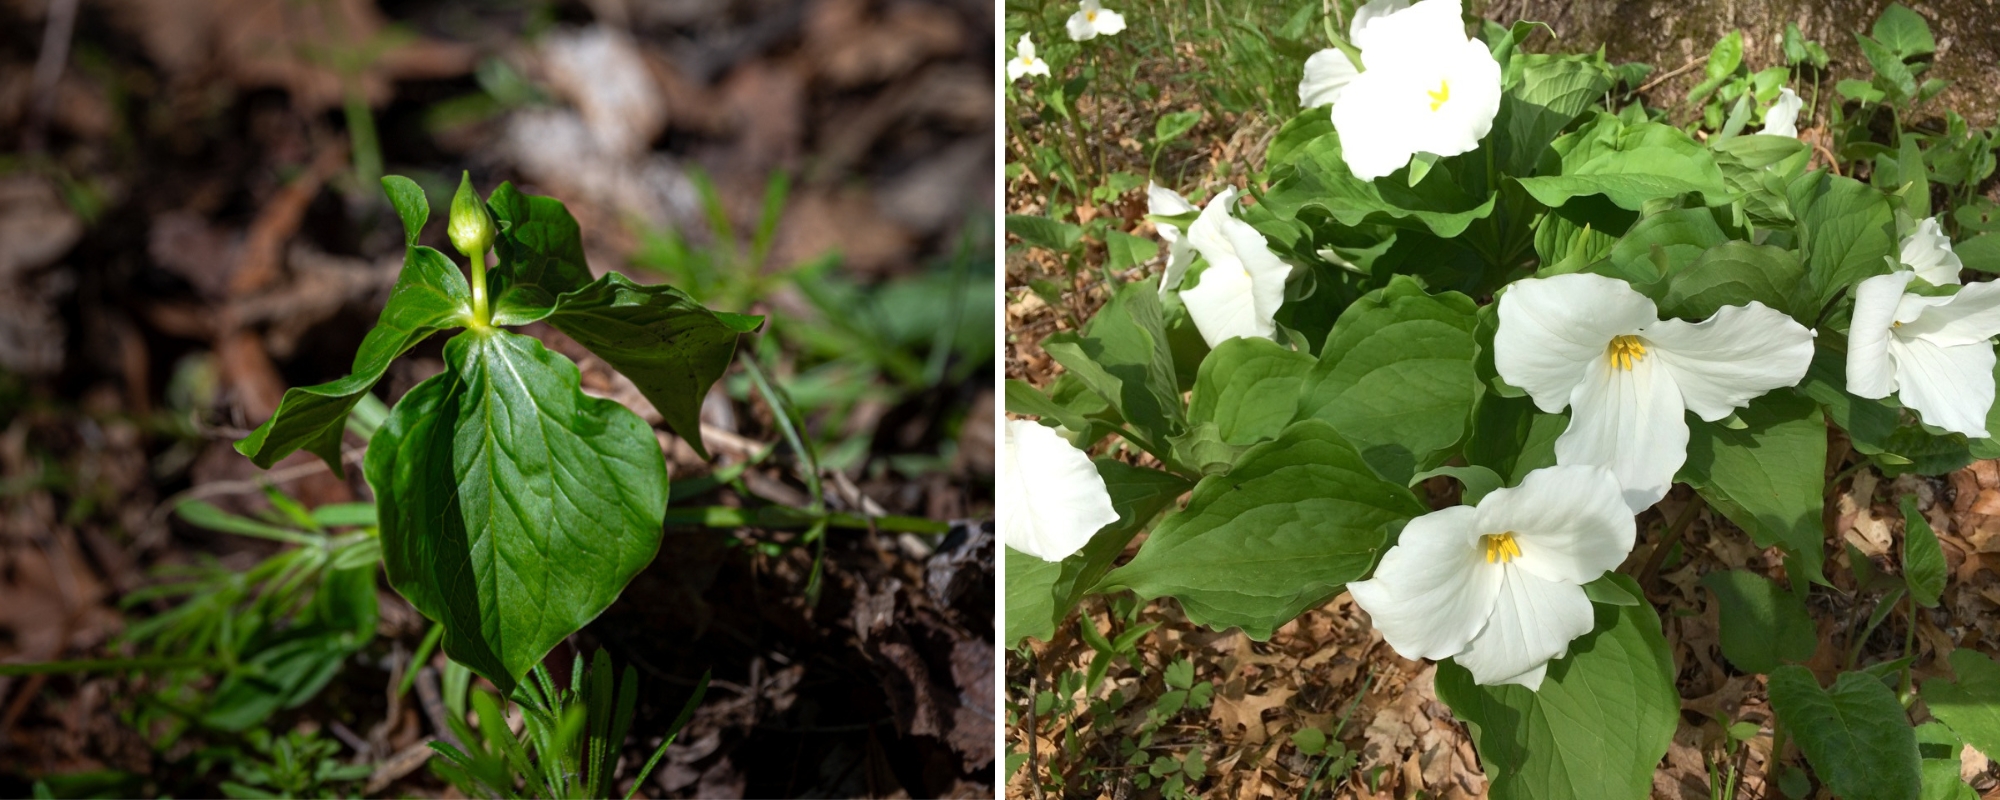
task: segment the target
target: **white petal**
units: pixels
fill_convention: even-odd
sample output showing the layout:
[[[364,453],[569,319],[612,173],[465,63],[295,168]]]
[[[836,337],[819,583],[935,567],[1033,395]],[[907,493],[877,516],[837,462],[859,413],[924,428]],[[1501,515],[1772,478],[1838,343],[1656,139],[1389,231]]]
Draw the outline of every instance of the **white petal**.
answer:
[[[1230,216],[1236,197],[1233,186],[1215,196],[1188,231],[1187,240],[1210,264],[1196,287],[1181,294],[1198,329],[1212,347],[1234,337],[1270,337],[1276,332],[1274,317],[1283,299],[1284,284],[1291,268],[1272,253],[1262,235],[1249,224]]]
[[[1303,109],[1335,104],[1343,89],[1361,73],[1343,51],[1336,48],[1329,48],[1315,53],[1307,59],[1299,89],[1300,104]]]
[[[1198,210],[1183,195],[1149,180],[1147,189],[1148,205],[1148,214],[1169,216],[1189,213]]]
[[[1358,11],[1350,33],[1351,42],[1363,52],[1364,68],[1375,69],[1378,58],[1401,59],[1420,59],[1437,56],[1436,50],[1425,52],[1425,48],[1436,48],[1467,40],[1460,0],[1422,0],[1399,10],[1386,3],[1380,8],[1386,12],[1378,15],[1368,12],[1373,2]]]
[[[1037,52],[1030,33],[1024,32],[1017,41],[1016,54],[1018,58],[1025,62],[1031,62],[1037,60]]]
[[[1440,74],[1436,81],[1427,81],[1423,87],[1426,99],[1430,97],[1429,91],[1447,87],[1447,99],[1430,110],[1429,119],[1415,131],[1421,138],[1416,150],[1441,156],[1457,155],[1475,150],[1490,131],[1501,101],[1502,71],[1485,44],[1475,39],[1440,48],[1433,57]]]
[[[1339,139],[1344,163],[1355,176],[1363,180],[1371,180],[1388,175],[1407,164],[1417,150],[1411,133],[1420,126],[1427,103],[1409,89],[1408,82],[1388,73],[1370,69],[1348,84],[1330,113]]]
[[[1486,626],[1454,660],[1471,672],[1476,683],[1484,685],[1515,683],[1537,691],[1542,679],[1541,671],[1551,659],[1565,654],[1571,641],[1590,632],[1594,625],[1593,608],[1584,590],[1578,585],[1548,581],[1510,563],[1491,616]]]
[[[1089,457],[1049,428],[1028,420],[1008,420],[1005,432],[999,507],[1003,509],[1002,540],[1008,547],[1050,561],[1060,561],[1082,548],[1098,530],[1118,519],[1104,482]]]
[[[1981,343],[1942,347],[1921,339],[1906,339],[1898,335],[1891,340],[1889,350],[1895,364],[1900,400],[1903,405],[1915,409],[1925,423],[1976,438],[1989,437],[1985,422],[1995,397],[1993,373],[1996,359],[1992,344]]]
[[[1201,273],[1199,282],[1194,288],[1181,290],[1180,296],[1198,330],[1211,348],[1231,338],[1271,338],[1275,332],[1274,320],[1259,317],[1252,278],[1238,264],[1224,265],[1211,260],[1208,268]]]
[[[1607,358],[1597,358],[1589,374],[1573,393],[1571,423],[1554,445],[1558,464],[1587,464],[1607,467],[1617,476],[1629,508],[1636,514],[1664,498],[1685,458],[1689,434],[1680,392],[1671,375],[1649,354],[1636,360],[1631,369],[1619,368]]]
[[[1636,530],[1633,512],[1626,505],[1616,476],[1599,466],[1565,465],[1533,470],[1514,488],[1495,489],[1479,501],[1476,529],[1484,534],[1512,532],[1521,554],[1510,563],[1546,580],[1582,584],[1595,579],[1622,563],[1634,545]]]
[[[1163,298],[1168,291],[1177,288],[1193,258],[1194,252],[1190,243],[1186,241],[1178,227],[1170,224],[1158,223],[1156,228],[1161,238],[1169,244],[1169,255],[1158,289]],[[1149,181],[1147,192],[1148,200],[1148,215],[1181,215],[1197,209],[1178,193]]]
[[[1801,98],[1789,88],[1782,88],[1780,96],[1765,114],[1765,125],[1759,133],[1797,138],[1796,118],[1803,105]]]
[[[1097,34],[1096,28],[1090,19],[1087,12],[1080,10],[1070,16],[1066,22],[1066,30],[1072,41],[1082,42],[1094,38]],[[1088,2],[1086,6],[1095,4]]]
[[[1943,232],[1937,217],[1920,220],[1916,229],[1900,243],[1899,261],[1915,270],[1919,278],[1937,286],[1960,283],[1961,260],[1953,251],[1950,240]]]
[[[1594,363],[1605,361],[1607,347],[1615,336],[1633,334],[1657,321],[1657,310],[1652,301],[1619,280],[1589,273],[1575,273],[1543,279],[1524,279],[1513,284],[1499,300],[1499,324],[1494,341],[1496,369],[1505,381],[1528,392],[1543,411],[1554,414],[1569,404],[1574,388],[1588,375]]]
[[[1021,59],[1017,58],[1007,61],[1006,72],[1009,82],[1017,81],[1025,74],[1030,64],[1024,63]]]
[[[1461,653],[1469,641],[1485,626],[1495,604],[1504,573],[1500,565],[1485,563],[1479,540],[1480,532],[1472,526],[1477,513],[1471,507],[1457,506],[1430,513],[1408,522],[1397,543],[1386,552],[1370,580],[1351,583],[1346,586],[1359,605],[1370,614],[1376,628],[1399,654],[1408,659],[1441,659]]]
[[[1904,289],[1916,275],[1912,272],[1900,270],[1868,278],[1857,284],[1848,338],[1846,390],[1859,397],[1875,399],[1887,397],[1896,390],[1896,373],[1889,352],[1893,324]]]
[[[1409,0],[1371,0],[1355,11],[1349,27],[1349,40],[1357,49],[1364,49],[1367,45],[1363,43],[1368,40],[1370,35],[1367,30],[1372,23],[1409,7]]]
[[[1921,314],[1895,331],[1900,338],[1920,338],[1937,346],[1948,347],[1987,342],[2000,333],[2000,282],[1980,282],[1965,286],[1945,301],[1923,310]]]
[[[1121,14],[1113,11],[1104,10],[1098,12],[1094,25],[1099,35],[1114,35],[1125,29],[1126,24]]]
[[[1721,420],[1756,397],[1774,389],[1796,385],[1805,376],[1814,352],[1814,332],[1778,311],[1754,301],[1746,306],[1728,306],[1700,324],[1670,318],[1648,327],[1641,335],[1651,357],[1655,357],[1671,372],[1686,407],[1708,421]]]
[[[1050,69],[1047,63],[1037,58],[1032,64],[1028,65],[1027,69],[1025,70],[1027,74],[1043,76],[1050,76]]]

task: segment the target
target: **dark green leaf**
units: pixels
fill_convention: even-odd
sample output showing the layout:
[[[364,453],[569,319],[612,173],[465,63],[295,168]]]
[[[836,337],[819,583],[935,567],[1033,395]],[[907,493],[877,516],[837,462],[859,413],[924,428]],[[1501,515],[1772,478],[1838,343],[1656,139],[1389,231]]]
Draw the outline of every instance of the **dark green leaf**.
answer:
[[[1705,319],[1727,306],[1745,305],[1754,300],[1811,325],[1817,309],[1804,301],[1805,270],[1791,250],[1741,241],[1731,241],[1708,249],[1686,267],[1668,276],[1666,293],[1660,304],[1662,315],[1694,320]]]
[[[1777,668],[1769,677],[1768,689],[1772,710],[1795,738],[1818,778],[1838,797],[1878,800],[1916,800],[1920,792],[1920,764],[1915,734],[1894,692],[1877,679],[1862,673],[1841,673],[1831,690],[1823,690],[1809,668],[1789,665]]]
[[[1647,201],[1699,192],[1711,206],[1727,202],[1730,194],[1711,153],[1679,130],[1659,123],[1645,122],[1627,126],[1610,115],[1600,115],[1594,123],[1554,141],[1544,161],[1552,155],[1560,159],[1560,175],[1542,167],[1535,177],[1518,178],[1521,185],[1540,203],[1555,208],[1578,196],[1601,194],[1623,209],[1640,210]]]
[[[1111,230],[1106,234],[1107,266],[1113,270],[1122,270],[1143,264],[1159,253],[1159,245],[1156,241],[1117,230]]]
[[[1240,337],[1226,341],[1214,349],[1200,365],[1189,409],[1190,424],[1215,423],[1220,440],[1232,444],[1247,445],[1276,436],[1293,418],[1298,405],[1300,385],[1316,363],[1310,355],[1291,350],[1265,339]]]
[[[1934,720],[1916,727],[1922,770],[1922,800],[1978,800],[1978,794],[1960,778],[1963,743],[1948,727]]]
[[[532,339],[494,329],[463,333],[446,344],[447,371],[420,384],[397,405],[370,445],[365,472],[377,495],[384,562],[391,582],[418,610],[445,627],[445,652],[510,693],[518,680],[559,642],[602,612],[658,550],[668,491],[664,461],[649,426],[622,405],[581,394],[577,367]]]
[[[423,190],[413,181],[406,177],[391,175],[382,178],[381,183],[392,205],[396,210],[405,230],[405,246],[415,246],[418,238],[427,221],[429,210],[427,198]]]
[[[2000,666],[1993,659],[1969,649],[1956,649],[1948,656],[1956,681],[1949,681],[1941,677],[1927,679],[1922,682],[1920,693],[1929,711],[1966,742],[1990,757],[2000,753]]]
[[[1681,707],[1674,686],[1674,666],[1656,614],[1649,604],[1595,605],[1595,631],[1572,642],[1567,656],[1551,662],[1539,692],[1514,685],[1478,686],[1467,670],[1448,660],[1437,665],[1436,691],[1456,717],[1468,723],[1495,800],[1590,800],[1647,797],[1656,767],[1671,743]],[[1630,595],[1642,596],[1640,589],[1628,576],[1607,575]]]
[[[1802,662],[1810,658],[1817,647],[1818,635],[1803,599],[1761,575],[1739,569],[1710,572],[1702,576],[1701,583],[1715,594],[1720,606],[1720,637],[1723,653],[1733,665],[1746,672],[1768,673],[1784,662]]]
[[[498,263],[489,273],[489,292],[492,320],[494,325],[521,325],[541,319],[551,313],[559,295],[583,289],[592,279],[585,259],[578,225],[561,202],[550,197],[522,195],[509,183],[502,183],[487,200],[488,207],[500,226],[500,234],[493,244]]]
[[[1186,508],[1159,523],[1132,562],[1107,575],[1100,588],[1128,587],[1147,599],[1171,595],[1178,600],[1192,621],[1215,627],[1239,626],[1254,639],[1267,639],[1276,628],[1365,575],[1379,553],[1391,528],[1426,510],[1405,487],[1379,479],[1362,458],[1329,424],[1309,419],[1288,427],[1276,440],[1251,448],[1227,476],[1209,476],[1197,484]]]
[[[1928,54],[1936,51],[1936,44],[1927,22],[1913,10],[1899,3],[1892,3],[1882,11],[1871,30],[1872,36],[1883,45],[1903,57]]]
[[[1895,254],[1894,215],[1885,197],[1873,188],[1849,178],[1814,171],[1791,184],[1788,197],[1799,228],[1799,242],[1810,279],[1814,306],[1822,305],[1865,278],[1887,272],[1891,268],[1884,258]]]
[[[1090,592],[1133,538],[1192,485],[1188,481],[1163,471],[1133,467],[1105,457],[1094,462],[1120,518],[1097,532],[1081,550],[1060,562],[1050,562],[1006,548],[1006,643],[1010,648],[1026,637],[1047,641],[1071,610]]]
[[[441,253],[425,246],[409,246],[403,270],[374,328],[369,331],[356,354],[350,376],[316,386],[288,388],[273,416],[234,446],[263,469],[302,447],[324,459],[337,475],[344,474],[340,450],[341,438],[348,412],[381,377],[394,359],[433,333],[464,324],[470,315],[470,290],[462,273]]]
[[[728,367],[739,334],[756,331],[763,317],[712,312],[672,286],[641,286],[614,272],[560,297],[546,320],[630,379],[661,414],[667,424],[705,458],[707,454],[699,431],[700,408],[710,388]]]
[[[1111,405],[1147,439],[1143,446],[1163,449],[1168,438],[1180,432],[1184,424],[1184,412],[1154,279],[1125,284],[1091,321],[1081,336],[1066,332],[1045,337],[1042,344],[1045,351]]]
[[[1306,210],[1329,215],[1341,224],[1350,227],[1372,222],[1429,231],[1440,237],[1457,237],[1474,221],[1492,215],[1498,196],[1497,192],[1476,196],[1461,186],[1443,161],[1414,186],[1409,186],[1408,175],[1391,175],[1376,181],[1364,181],[1353,175],[1344,162],[1338,135],[1319,135],[1298,145],[1298,149],[1284,153],[1285,165],[1273,169],[1274,182],[1259,204],[1280,219],[1295,219]],[[1324,109],[1306,111],[1306,116],[1327,115]],[[1304,131],[1318,130],[1313,126],[1306,126]]]
[[[1755,400],[1736,415],[1745,427],[1739,430],[1689,417],[1690,435],[1686,461],[1677,479],[1694,486],[1705,500],[1748,533],[1761,547],[1780,545],[1800,559],[1812,582],[1825,583],[1819,569],[1824,557],[1825,534],[1822,517],[1827,431],[1823,415],[1816,404],[1791,390],[1778,390]]]
[[[1937,606],[1946,581],[1947,566],[1944,555],[1936,535],[1917,507],[1915,495],[1905,495],[1900,499],[1905,522],[1903,564],[1904,576],[1913,600],[1924,607],[1933,608]]]
[[[1006,231],[1018,237],[1026,244],[1051,250],[1060,253],[1069,253],[1081,241],[1082,229],[1075,225],[1039,216],[1010,214],[1006,218]]]

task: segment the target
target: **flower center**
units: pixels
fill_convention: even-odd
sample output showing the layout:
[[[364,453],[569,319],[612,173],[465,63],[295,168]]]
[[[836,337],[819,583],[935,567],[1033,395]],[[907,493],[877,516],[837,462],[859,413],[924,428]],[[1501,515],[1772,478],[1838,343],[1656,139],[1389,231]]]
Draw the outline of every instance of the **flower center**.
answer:
[[[1086,11],[1086,21],[1093,22],[1097,19],[1097,11]]]
[[[1646,356],[1646,348],[1637,336],[1629,335],[1621,335],[1613,338],[1607,349],[1607,356],[1615,367],[1628,371],[1632,370],[1635,364]]]
[[[1450,90],[1448,80],[1441,79],[1439,89],[1435,91],[1427,91],[1427,95],[1431,98],[1431,110],[1434,112],[1438,111],[1450,98]]]
[[[1486,562],[1490,564],[1495,563],[1505,564],[1522,555],[1513,531],[1496,534],[1487,534],[1480,537],[1484,549]]]

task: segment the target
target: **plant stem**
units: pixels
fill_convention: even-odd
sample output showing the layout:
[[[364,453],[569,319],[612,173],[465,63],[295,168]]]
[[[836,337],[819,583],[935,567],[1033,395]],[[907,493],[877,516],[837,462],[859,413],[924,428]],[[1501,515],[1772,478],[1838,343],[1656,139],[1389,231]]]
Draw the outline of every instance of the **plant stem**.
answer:
[[[720,528],[761,527],[768,528],[789,528],[810,527],[821,522],[831,527],[854,529],[874,528],[879,531],[939,535],[951,530],[948,523],[920,517],[893,515],[873,517],[841,512],[834,512],[821,515],[785,506],[772,506],[756,509],[748,509],[720,506],[667,509],[665,520],[667,525],[696,525]]]
[[[489,327],[491,318],[488,305],[485,256],[483,252],[469,257],[473,303],[474,327],[482,328]]]

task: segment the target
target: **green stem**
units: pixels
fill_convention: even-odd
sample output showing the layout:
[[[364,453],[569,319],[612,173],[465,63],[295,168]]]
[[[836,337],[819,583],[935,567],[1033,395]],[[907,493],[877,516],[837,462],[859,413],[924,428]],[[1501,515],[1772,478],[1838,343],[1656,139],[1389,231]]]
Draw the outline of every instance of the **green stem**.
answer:
[[[771,506],[755,509],[715,506],[668,509],[665,516],[665,524],[729,528],[755,527],[770,528],[810,528],[822,522],[829,527],[866,530],[871,527],[879,531],[936,535],[947,533],[951,529],[948,523],[919,517],[892,515],[873,517],[841,512],[821,514],[784,506]]]
[[[491,318],[488,305],[485,252],[468,256],[471,267],[471,286],[473,301],[474,327],[482,328],[489,327]]]

